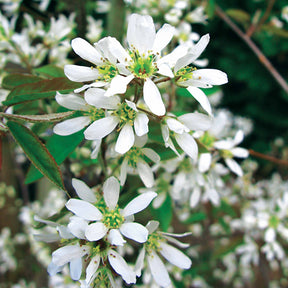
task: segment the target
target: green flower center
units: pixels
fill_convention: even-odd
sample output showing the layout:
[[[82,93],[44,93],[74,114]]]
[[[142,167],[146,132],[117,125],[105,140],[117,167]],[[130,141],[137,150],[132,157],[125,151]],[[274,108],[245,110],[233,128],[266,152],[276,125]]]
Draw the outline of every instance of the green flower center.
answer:
[[[198,70],[194,67],[186,66],[186,67],[179,69],[176,73],[176,77],[177,81],[182,82],[186,81],[190,79],[192,79],[193,75],[193,71]]]
[[[100,119],[105,117],[105,111],[103,109],[99,109],[95,107],[91,107],[91,109],[90,109],[86,112],[84,113],[89,116],[92,122]]]
[[[275,215],[271,215],[269,219],[269,227],[276,229],[278,226],[280,222],[280,219]]]
[[[97,68],[99,72],[102,76],[101,80],[109,81],[116,76],[117,72],[117,68],[112,64],[110,63],[108,63],[101,66],[97,66]]]
[[[153,252],[151,251],[159,251],[160,249],[160,242],[163,242],[164,240],[162,236],[159,233],[155,232],[149,235],[148,234],[148,238],[144,245],[146,251],[150,254]]]
[[[202,137],[199,138],[201,139],[199,139],[202,144],[206,147],[208,148],[212,148],[214,144],[215,140],[215,139],[212,135],[207,132],[205,132]]]
[[[105,210],[102,221],[107,228],[111,229],[115,229],[119,228],[124,221],[124,215],[123,217],[120,213],[120,209],[117,205],[114,210],[108,210],[108,208]]]
[[[119,126],[119,131],[125,124],[129,123],[132,127],[136,116],[136,111],[130,107],[129,107],[127,103],[123,102],[125,103],[119,104],[119,108],[115,111],[114,110],[113,115],[118,117],[120,119]]]
[[[192,166],[191,163],[190,158],[184,158],[184,160],[180,163],[180,167],[181,171],[188,172],[192,170]]]
[[[152,54],[148,54],[148,56],[142,55],[140,55],[138,51],[129,52],[132,59],[131,64],[128,68],[134,75],[137,78],[145,79],[152,76],[158,69],[157,68],[155,61],[155,56]]]
[[[128,165],[134,168],[136,168],[139,157],[141,157],[143,154],[140,148],[136,147],[132,147],[128,152],[127,151],[125,157],[127,157],[128,161]]]
[[[220,153],[221,156],[226,159],[229,158],[233,158],[233,155],[231,151],[229,150],[221,150]]]

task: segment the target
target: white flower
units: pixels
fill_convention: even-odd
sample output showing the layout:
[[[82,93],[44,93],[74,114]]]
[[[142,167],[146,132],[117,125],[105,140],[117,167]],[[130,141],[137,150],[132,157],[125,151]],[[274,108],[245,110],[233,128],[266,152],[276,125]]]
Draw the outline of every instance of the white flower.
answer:
[[[150,148],[143,147],[147,141],[147,137],[141,136],[143,137],[137,137],[134,145],[125,155],[121,167],[119,179],[122,186],[126,183],[127,173],[135,174],[139,175],[142,181],[146,187],[151,188],[154,184],[154,178],[152,169],[146,162],[144,157],[147,157],[155,163],[159,163],[160,157],[155,151]]]
[[[63,269],[63,266],[68,263],[69,263],[70,267],[70,274],[72,279],[75,280],[79,280],[81,276],[82,270],[82,257],[88,254],[90,250],[90,246],[84,245],[80,246],[79,244],[75,245],[70,245],[64,246],[58,249],[52,253],[52,260],[48,267],[48,273],[52,276]]]
[[[63,136],[70,135],[75,133],[83,129],[87,126],[92,122],[98,119],[105,118],[105,111],[102,109],[98,109],[93,106],[88,104],[86,100],[81,97],[73,93],[67,94],[62,94],[57,92],[55,98],[58,104],[68,109],[82,112],[84,116],[81,116],[62,121],[54,126],[53,131],[56,134]],[[105,91],[101,89],[97,89],[98,95],[104,94]]]
[[[162,136],[165,142],[165,146],[171,148],[179,157],[179,154],[176,149],[170,136],[170,135],[174,137],[177,143],[184,152],[196,162],[198,155],[198,147],[196,142],[190,132],[194,130],[195,131],[205,131],[210,127],[211,123],[211,119],[209,116],[199,113],[188,113],[178,117],[165,117],[163,121],[161,126]]]
[[[119,97],[115,96],[108,97],[98,92],[103,89],[95,88],[91,88],[85,92],[85,100],[91,105],[92,105],[98,109],[105,109],[109,110],[104,118],[95,121],[84,131],[85,138],[89,140],[100,140],[112,132],[118,124],[120,132],[115,147],[115,151],[121,154],[125,153],[133,146],[135,139],[134,131],[137,136],[142,136],[148,133],[148,123],[149,119],[145,113],[139,111],[136,107],[135,103],[127,100],[123,103],[121,103]]]
[[[173,238],[174,237],[184,237],[192,233],[177,234],[160,232],[155,232],[159,225],[159,222],[155,221],[150,221],[146,226],[149,231],[149,236],[147,241],[144,247],[141,251],[137,259],[135,266],[135,271],[138,278],[141,274],[141,270],[143,269],[145,256],[147,257],[147,260],[150,271],[156,283],[162,287],[167,287],[171,282],[169,275],[166,268],[164,264],[158,255],[157,252],[159,253],[167,260],[172,264],[182,269],[188,269],[192,266],[192,261],[184,254],[179,250],[168,244],[167,245],[167,241],[171,242],[181,248],[187,248],[190,244],[185,244]]]
[[[73,49],[75,53],[85,60],[91,63],[95,66],[88,67],[76,65],[65,65],[64,69],[65,75],[72,81],[79,82],[96,81],[91,84],[84,85],[82,88],[74,90],[75,92],[79,92],[86,89],[90,87],[102,87],[106,85],[115,77],[118,72],[116,65],[118,60],[111,54],[110,47],[110,42],[116,40],[116,38],[106,37],[95,43],[93,48],[93,46],[85,40],[81,38],[76,38],[72,40],[71,44]]]
[[[209,88],[214,86],[212,85],[220,85],[224,84],[228,82],[227,75],[223,72],[219,70],[215,69],[197,69],[187,65],[195,62],[205,49],[209,42],[210,38],[208,34],[206,34],[199,40],[197,44],[187,51],[187,47],[183,45],[178,46],[174,51],[159,60],[160,64],[168,64],[171,68],[174,67],[174,75],[176,80],[176,84],[180,86],[187,87],[187,89],[192,95],[199,103],[206,112],[210,115],[212,114],[211,106],[207,97],[203,91],[198,88]]]
[[[95,203],[92,190],[83,182],[74,178],[72,183],[78,195],[83,200],[71,199],[66,203],[66,208],[79,217],[90,222],[85,229],[85,238],[89,241],[97,241],[106,236],[112,245],[122,245],[126,242],[121,235],[138,242],[142,243],[146,241],[148,236],[148,232],[146,228],[140,224],[133,222],[133,215],[146,208],[157,195],[156,193],[151,191],[140,195],[129,202],[123,210],[120,209],[117,204],[120,191],[120,185],[118,181],[115,177],[110,177],[105,182],[103,186],[103,194],[105,205],[101,202],[102,201]],[[79,230],[83,229],[83,225],[74,225],[74,229],[68,226],[72,233],[77,237]]]
[[[126,52],[119,42],[114,41],[110,48],[114,56],[116,56],[120,63],[118,67],[122,72],[113,79],[110,86],[106,94],[107,96],[125,92],[129,83],[135,78],[142,82],[144,80],[143,93],[144,101],[151,111],[155,114],[160,116],[165,114],[166,110],[157,86],[151,79],[151,77],[160,74],[166,76],[173,77],[173,74],[171,70],[165,63],[160,65],[158,61],[160,53],[172,39],[174,32],[174,28],[168,24],[164,24],[162,28],[156,33],[152,17],[147,15],[143,16],[136,14],[132,14],[129,19],[127,33],[127,39],[130,49],[129,53]]]
[[[248,150],[243,148],[237,147],[236,146],[243,141],[244,137],[244,134],[242,130],[239,130],[233,139],[222,140],[214,142],[213,146],[217,149],[221,150],[221,156],[223,157],[226,164],[232,172],[241,177],[243,176],[243,172],[242,169],[238,163],[233,159],[231,158],[235,157],[242,158],[247,158],[249,154]]]

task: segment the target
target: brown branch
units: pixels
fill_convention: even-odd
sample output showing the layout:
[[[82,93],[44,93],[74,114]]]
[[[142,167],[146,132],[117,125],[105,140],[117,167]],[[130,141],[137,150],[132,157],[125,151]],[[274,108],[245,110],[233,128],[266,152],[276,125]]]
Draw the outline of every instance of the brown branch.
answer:
[[[277,0],[270,0],[268,4],[264,14],[262,18],[261,18],[259,22],[254,25],[252,24],[248,30],[247,29],[246,35],[249,37],[251,37],[256,30],[257,30],[265,23],[269,16],[274,5],[276,1]]]
[[[286,81],[279,73],[274,67],[272,64],[262,52],[255,44],[250,38],[249,36],[242,32],[239,28],[225,13],[219,6],[216,6],[216,14],[234,31],[250,48],[256,55],[261,63],[262,63],[274,78],[286,93],[288,94],[288,85]]]
[[[274,163],[278,165],[288,166],[288,161],[276,158],[272,156],[260,153],[261,152],[257,152],[251,149],[247,149],[249,150],[249,154],[252,156],[266,160]]]

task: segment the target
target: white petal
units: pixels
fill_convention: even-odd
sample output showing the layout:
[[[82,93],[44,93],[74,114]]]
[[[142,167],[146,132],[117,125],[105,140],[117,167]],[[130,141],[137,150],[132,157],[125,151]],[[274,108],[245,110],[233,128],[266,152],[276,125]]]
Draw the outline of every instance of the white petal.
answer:
[[[100,211],[95,206],[88,202],[81,200],[75,199],[71,199],[66,203],[65,207],[76,215],[86,220],[94,221],[102,219],[102,215]]]
[[[135,214],[145,209],[157,195],[157,193],[150,191],[149,191],[138,196],[128,203],[121,214],[125,217],[130,215]]]
[[[97,222],[89,225],[88,226],[86,229],[85,234],[86,238],[90,241],[97,241],[101,239],[107,234],[108,230],[108,228],[101,222]]]
[[[187,127],[191,130],[200,131],[205,131],[209,129],[211,127],[212,123],[212,118],[204,114],[200,113],[188,113],[178,117],[179,121],[180,121]]]
[[[264,238],[266,242],[274,242],[276,238],[276,234],[275,229],[274,229],[270,227],[271,228],[268,228],[265,232]]]
[[[149,254],[147,258],[150,270],[153,277],[156,283],[162,287],[167,287],[171,282],[169,275],[165,266],[162,261],[157,254],[153,251]]]
[[[176,266],[182,269],[188,269],[191,267],[192,263],[192,261],[183,253],[179,250],[174,247],[162,242],[163,243],[160,243],[161,250],[160,251],[161,255],[165,258],[171,263]]]
[[[91,189],[82,181],[78,179],[74,178],[72,180],[72,185],[74,189],[75,189],[78,196],[83,200],[91,203],[95,203],[97,199],[96,198],[95,194],[93,193],[92,189]]]
[[[134,269],[137,277],[140,277],[141,275],[141,270],[143,269],[145,256],[145,248],[144,249],[143,247],[138,255],[135,265],[135,268]]]
[[[99,108],[108,109],[117,109],[118,105],[119,103],[120,105],[120,101],[119,97],[115,96],[111,96],[111,97],[104,96],[105,90],[98,88],[89,88],[85,93],[85,100],[86,100],[88,104],[92,105],[99,109]]]
[[[247,149],[239,147],[238,147],[231,149],[231,151],[234,157],[243,158],[247,158],[249,155],[249,153]]]
[[[59,272],[62,271],[64,265],[60,266],[58,266],[52,262],[51,261],[47,268],[47,272],[48,272],[50,276],[54,276],[55,275]]]
[[[149,129],[148,130],[148,125],[149,119],[145,113],[137,113],[137,115],[134,121],[134,126],[135,132],[137,136],[143,136],[143,135],[148,133]]]
[[[149,232],[149,234],[151,234],[157,230],[159,226],[159,222],[154,220],[152,220],[148,222],[146,226],[146,227]]]
[[[172,26],[168,24],[164,24],[160,30],[156,33],[156,35],[152,50],[153,50],[154,54],[156,51],[156,53],[162,51],[162,49],[166,47],[167,45],[171,40],[174,34],[175,30],[176,29]]]
[[[93,150],[91,152],[91,159],[96,159],[100,150],[102,141],[102,139],[95,139],[93,142],[93,146],[94,146]]]
[[[145,227],[138,223],[130,222],[126,223],[123,223],[120,227],[119,229],[122,234],[123,235],[128,238],[140,243],[143,243],[147,241],[148,235],[148,231]]]
[[[77,245],[67,245],[69,246],[65,246],[58,249],[52,253],[52,261],[55,265],[60,266],[61,266],[69,262],[74,259],[79,258],[80,258],[89,252],[89,248],[87,246],[83,246],[81,247]]]
[[[166,109],[162,100],[161,95],[158,89],[158,88],[153,81],[149,78],[147,78],[144,84],[143,90],[143,94],[144,100],[147,106],[148,106],[152,113],[156,115],[161,116],[165,114],[166,113]]]
[[[95,255],[90,261],[86,269],[86,277],[85,281],[88,285],[94,275],[98,269],[100,262],[100,255]]]
[[[123,154],[127,152],[133,146],[135,138],[132,126],[128,123],[121,129],[115,147],[115,151],[121,154]]]
[[[120,63],[125,63],[125,64],[131,60],[131,58],[130,56],[117,39],[113,37],[109,37],[109,49],[114,56],[118,59]]]
[[[83,82],[96,80],[100,76],[99,71],[95,68],[88,67],[75,65],[70,65],[70,64],[64,66],[64,72],[68,79],[72,81],[79,82]]]
[[[85,138],[88,140],[102,139],[113,131],[117,125],[118,125],[119,121],[118,117],[114,116],[110,116],[94,121],[84,132]]]
[[[137,165],[137,169],[140,177],[142,181],[147,188],[151,188],[154,184],[154,177],[153,172],[149,165],[143,160],[139,158],[136,164]]]
[[[192,136],[187,133],[182,133],[184,134],[175,134],[175,140],[176,140],[178,144],[185,153],[194,160],[196,160],[198,155],[198,147],[196,142]]]
[[[103,87],[107,85],[107,82],[97,80],[97,82],[94,82],[90,84],[86,84],[81,87],[74,90],[74,93],[82,93],[80,92],[84,91],[89,88],[96,88]]]
[[[241,167],[240,166],[235,160],[230,158],[228,158],[224,159],[224,160],[226,164],[232,172],[233,172],[240,177],[244,176],[243,175],[243,172]]]
[[[132,109],[137,112],[138,112],[138,110],[135,103],[126,99],[125,100],[126,104]]]
[[[234,145],[233,141],[228,139],[229,140],[222,140],[214,142],[213,146],[217,149],[224,150],[228,150],[232,149]]]
[[[216,206],[219,206],[220,202],[220,197],[216,190],[213,188],[209,188],[211,189],[208,189],[206,193],[207,193],[208,197],[212,203]]]
[[[118,180],[113,176],[111,177],[110,177],[104,182],[103,189],[104,199],[107,206],[110,210],[116,209],[115,208],[118,202],[120,190],[120,185]]]
[[[116,273],[118,273],[127,284],[135,283],[136,281],[136,276],[135,272],[131,269],[123,258],[116,252],[110,249],[108,252],[108,259],[111,266],[112,266]]]
[[[170,130],[174,131],[176,133],[181,134],[185,132],[189,132],[189,129],[187,127],[177,120],[173,118],[168,118],[167,121],[166,120],[168,126]]]
[[[191,94],[199,103],[206,112],[210,115],[212,115],[212,111],[211,106],[207,97],[203,91],[196,87],[189,86],[187,89]]]
[[[234,146],[238,145],[239,144],[243,141],[244,137],[244,132],[242,130],[238,130],[233,140]]]
[[[78,117],[66,120],[55,125],[53,129],[53,132],[58,135],[65,136],[73,134],[81,130],[87,126],[91,122],[90,117],[86,116],[80,116],[82,117]]]
[[[185,56],[180,58],[177,62],[175,66],[174,71],[177,72],[177,71],[193,62],[200,56],[207,46],[209,42],[210,38],[209,34],[207,34],[201,37],[201,38],[195,46],[189,50],[189,51]]]
[[[120,179],[120,184],[123,186],[125,184],[127,176],[127,174],[128,160],[129,159],[125,158],[122,163],[121,165],[120,172],[119,181]]]
[[[76,237],[80,239],[85,239],[85,229],[86,229],[88,225],[87,221],[82,218],[75,216],[70,218],[70,223],[68,224],[68,228],[72,234]]]
[[[73,94],[62,94],[58,92],[56,92],[56,94],[55,98],[58,104],[68,109],[75,110],[87,110],[89,109],[89,105],[87,105],[86,101],[82,98]]]
[[[193,79],[197,80],[201,82],[206,83],[210,85],[220,85],[224,84],[228,82],[227,74],[219,70],[215,69],[201,69],[193,71]]]
[[[76,54],[78,54],[81,58],[97,65],[101,65],[103,62],[101,59],[102,55],[100,55],[98,51],[89,43],[85,40],[79,37],[72,40],[71,45]]]
[[[76,281],[80,279],[82,271],[82,260],[81,258],[78,258],[71,260],[70,265],[70,273],[71,279]]]
[[[161,160],[159,155],[153,150],[149,148],[143,148],[142,151],[145,156],[146,156],[155,163],[157,163]]]
[[[212,157],[210,153],[201,153],[199,157],[198,168],[201,173],[204,173],[208,171],[212,162]]]
[[[157,65],[158,69],[157,73],[162,75],[165,76],[172,78],[174,78],[174,75],[169,65],[165,63]]]
[[[108,239],[111,244],[111,245],[122,246],[123,246],[125,242],[126,244],[126,242],[123,238],[119,230],[117,229],[111,229],[108,234]]]
[[[193,191],[190,197],[190,207],[192,208],[196,207],[200,200],[201,192],[201,188],[199,187],[195,187],[193,190]]]
[[[126,76],[116,75],[112,80],[110,84],[110,86],[107,90],[105,94],[105,96],[111,96],[117,94],[121,94],[125,93],[127,89],[127,85],[131,82],[134,77],[134,75],[130,74],[132,75]]]
[[[152,50],[153,45],[155,38],[156,33],[152,17],[147,15],[143,15],[133,14],[129,17],[128,23],[127,34],[127,40],[131,48],[134,48],[139,51],[140,55],[147,52],[148,50]]]

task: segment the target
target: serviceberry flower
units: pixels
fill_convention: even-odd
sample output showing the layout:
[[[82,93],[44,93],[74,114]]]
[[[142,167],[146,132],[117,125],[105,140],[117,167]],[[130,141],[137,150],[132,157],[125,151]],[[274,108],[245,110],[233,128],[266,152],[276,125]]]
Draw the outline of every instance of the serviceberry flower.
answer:
[[[186,87],[189,92],[199,103],[206,112],[210,115],[212,114],[211,106],[207,97],[203,91],[198,88],[210,88],[214,85],[222,85],[228,82],[226,73],[216,69],[198,69],[189,64],[193,64],[206,48],[209,42],[210,38],[209,34],[206,34],[199,40],[197,44],[187,51],[187,47],[185,45],[181,45],[175,48],[175,50],[170,53],[159,60],[159,65],[166,63],[173,69],[175,79],[175,83],[179,86]]]
[[[84,90],[90,87],[102,87],[106,85],[118,74],[118,70],[116,65],[117,61],[116,57],[111,53],[110,49],[110,43],[114,39],[110,37],[106,37],[100,40],[93,46],[85,40],[79,37],[72,40],[71,44],[73,51],[83,59],[93,64],[95,66],[88,67],[76,65],[65,65],[64,72],[68,79],[72,81],[79,82],[83,82],[94,81],[93,83],[84,85],[82,88],[76,90],[75,92],[79,92]]]
[[[56,134],[63,136],[71,135],[87,127],[90,123],[105,117],[105,110],[96,108],[95,106],[88,104],[88,102],[79,95],[73,93],[67,94],[62,94],[57,92],[55,98],[58,104],[68,109],[76,111],[79,111],[84,115],[65,120],[59,123],[54,126],[53,131]],[[99,95],[104,94],[105,90],[100,89],[97,91]]]
[[[156,253],[159,253],[167,260],[172,264],[182,269],[188,269],[192,266],[192,261],[184,254],[181,251],[170,245],[166,243],[168,241],[176,245],[181,248],[187,248],[190,244],[185,244],[173,238],[174,237],[184,237],[190,235],[191,233],[178,234],[159,232],[156,231],[160,223],[156,221],[150,221],[146,226],[149,232],[148,239],[140,253],[137,259],[135,267],[136,275],[139,277],[141,273],[142,268],[143,270],[145,255],[147,260],[150,271],[156,283],[162,287],[168,286],[171,282],[168,272],[164,264],[160,258]]]
[[[81,276],[82,272],[82,257],[90,253],[90,247],[86,245],[79,245],[78,243],[75,245],[67,245],[62,247],[58,249],[52,253],[52,260],[48,267],[48,273],[52,276],[61,271],[62,270],[64,265],[68,263],[69,263],[70,269],[70,275],[72,280],[79,280]]]
[[[238,163],[232,158],[234,157],[243,158],[247,158],[249,154],[248,150],[244,148],[239,147],[235,147],[244,140],[244,134],[242,130],[239,130],[235,135],[233,139],[220,140],[215,142],[214,142],[213,146],[217,149],[218,149],[226,164],[230,170],[240,177],[242,177],[243,173],[242,169]]]
[[[146,157],[153,161],[155,163],[159,163],[160,157],[155,151],[150,148],[143,147],[147,141],[147,137],[143,136],[141,137],[137,137],[134,145],[125,155],[122,164],[121,163],[120,175],[119,177],[121,185],[125,184],[127,176],[127,173],[139,175],[142,181],[147,188],[151,188],[154,184],[154,180],[153,171],[151,167],[146,163],[145,158]]]
[[[104,117],[93,122],[84,132],[85,138],[89,140],[99,140],[110,134],[118,125],[117,131],[120,131],[115,147],[115,151],[121,154],[125,153],[133,146],[135,139],[134,131],[137,136],[142,136],[148,133],[148,124],[149,120],[146,114],[139,111],[134,103],[127,100],[121,103],[119,96],[113,96],[107,97],[102,93],[104,90],[97,88],[91,88],[85,92],[85,98],[88,103],[100,110],[103,109],[107,109],[106,117]]]
[[[198,154],[198,147],[196,142],[190,132],[194,130],[195,131],[205,131],[211,126],[212,120],[209,116],[201,113],[188,113],[183,115],[176,118],[174,115],[167,116],[163,118],[161,127],[162,135],[164,140],[165,146],[171,148],[179,157],[179,153],[177,151],[171,138],[173,137],[182,150],[191,158],[196,161]]]
[[[67,209],[69,210],[77,216],[87,221],[84,234],[86,239],[89,241],[97,241],[106,236],[112,245],[122,245],[126,242],[121,235],[138,242],[143,243],[147,240],[148,232],[146,228],[140,224],[133,222],[133,215],[146,208],[157,195],[156,193],[151,191],[140,195],[129,202],[123,210],[119,208],[117,204],[119,197],[120,189],[120,185],[118,181],[115,177],[110,177],[104,182],[103,189],[103,198],[96,202],[95,196],[90,188],[83,182],[74,178],[72,184],[81,200],[77,199],[70,199],[66,204]],[[74,225],[75,229],[70,228],[72,232],[82,230],[83,224],[78,225]]]

